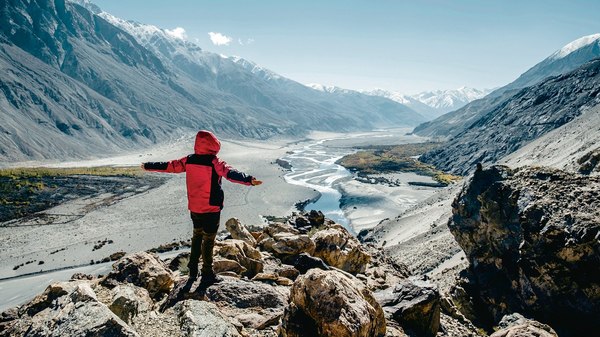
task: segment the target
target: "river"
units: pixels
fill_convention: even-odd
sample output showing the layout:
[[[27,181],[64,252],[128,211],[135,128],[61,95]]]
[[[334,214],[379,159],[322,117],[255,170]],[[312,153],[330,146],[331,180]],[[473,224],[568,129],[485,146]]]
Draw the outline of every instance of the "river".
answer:
[[[352,175],[347,169],[335,162],[345,155],[354,152],[350,149],[343,149],[327,148],[322,144],[328,139],[324,139],[304,146],[300,149],[294,150],[283,158],[293,166],[290,172],[284,176],[286,182],[288,183],[312,188],[320,193],[320,197],[316,200],[306,205],[305,210],[319,210],[323,212],[325,216],[344,226],[354,234],[354,230],[340,208],[340,199],[342,195],[336,187],[339,183],[345,180],[351,179]]]

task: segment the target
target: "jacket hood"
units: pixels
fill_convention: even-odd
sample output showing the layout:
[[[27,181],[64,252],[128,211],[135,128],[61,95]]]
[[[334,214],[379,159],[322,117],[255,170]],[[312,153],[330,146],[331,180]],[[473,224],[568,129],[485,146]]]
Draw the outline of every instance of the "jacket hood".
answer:
[[[202,130],[197,133],[195,143],[194,150],[195,154],[207,154],[216,155],[219,151],[221,146],[220,142],[214,134],[209,131]]]

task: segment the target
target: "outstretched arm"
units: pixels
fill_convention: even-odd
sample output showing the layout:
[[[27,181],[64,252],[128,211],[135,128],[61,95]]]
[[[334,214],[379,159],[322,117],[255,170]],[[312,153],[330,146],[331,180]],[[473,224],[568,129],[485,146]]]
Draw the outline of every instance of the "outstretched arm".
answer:
[[[187,157],[185,157],[180,159],[174,160],[167,162],[150,162],[142,163],[141,167],[145,170],[150,171],[172,173],[180,173],[185,172],[186,168],[185,169]]]
[[[233,168],[223,161],[215,158],[213,162],[214,167],[216,172],[221,176],[232,182],[251,186],[249,185],[255,186],[263,183],[250,175],[248,175]]]

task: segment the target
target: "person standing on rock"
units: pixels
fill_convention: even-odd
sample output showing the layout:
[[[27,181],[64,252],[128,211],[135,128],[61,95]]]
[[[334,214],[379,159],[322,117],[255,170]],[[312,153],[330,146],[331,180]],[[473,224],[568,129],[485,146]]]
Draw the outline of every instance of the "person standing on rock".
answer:
[[[220,213],[223,207],[224,195],[221,185],[222,176],[232,182],[250,186],[254,186],[262,184],[260,180],[234,169],[216,156],[221,146],[220,142],[214,134],[208,131],[202,130],[197,133],[195,141],[194,153],[183,158],[166,162],[147,162],[140,165],[144,170],[157,172],[176,173],[186,172],[186,180],[188,200],[188,207],[194,227],[193,232],[191,253],[189,263],[189,280],[195,280],[198,276],[198,266],[200,255],[202,255],[201,283],[213,283],[219,281],[212,268],[213,260],[213,250],[220,219]]]

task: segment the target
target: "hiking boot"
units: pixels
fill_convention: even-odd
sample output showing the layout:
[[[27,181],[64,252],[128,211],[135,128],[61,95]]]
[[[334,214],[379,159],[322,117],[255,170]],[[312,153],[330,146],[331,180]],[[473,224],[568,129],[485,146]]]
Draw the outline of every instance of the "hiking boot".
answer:
[[[221,282],[224,280],[220,277],[214,274],[207,274],[201,276],[201,279],[200,283],[204,285],[209,285]]]

